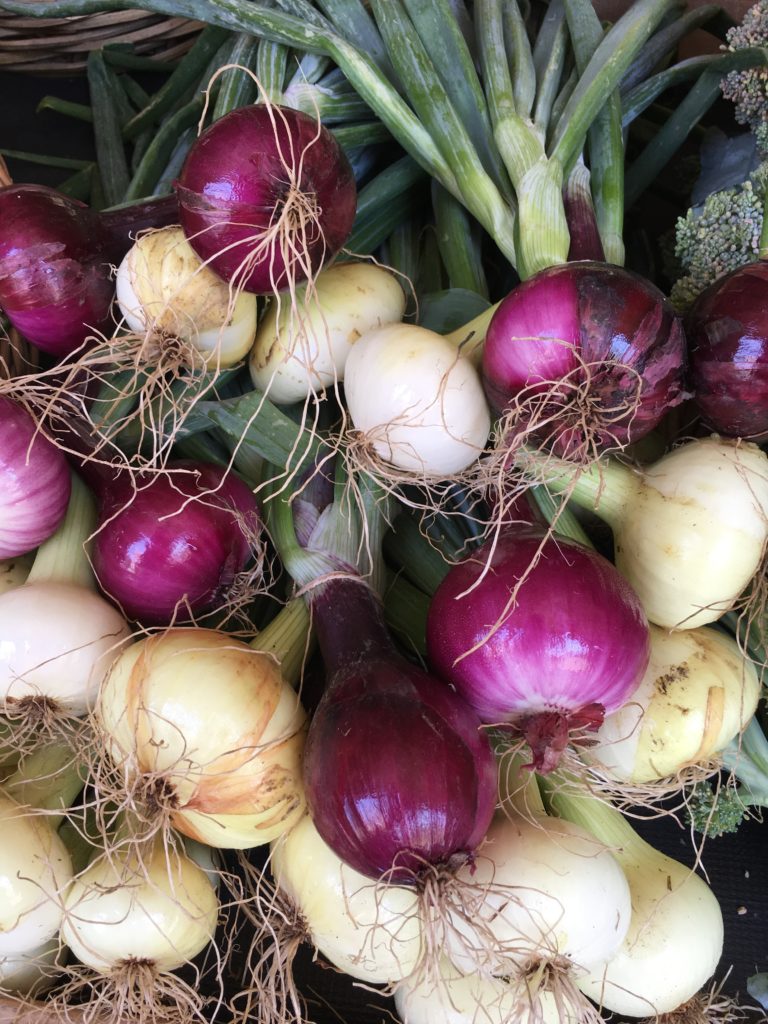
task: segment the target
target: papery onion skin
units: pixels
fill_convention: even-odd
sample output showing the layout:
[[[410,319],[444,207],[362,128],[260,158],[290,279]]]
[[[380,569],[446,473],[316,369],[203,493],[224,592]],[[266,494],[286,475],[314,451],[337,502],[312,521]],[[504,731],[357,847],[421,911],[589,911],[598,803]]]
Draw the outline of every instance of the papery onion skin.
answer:
[[[168,464],[167,471],[135,480],[122,475],[102,497],[99,528],[93,543],[92,559],[95,575],[104,592],[120,605],[127,617],[144,623],[166,625],[212,609],[248,562],[252,542],[260,532],[260,519],[254,494],[237,476],[211,464],[180,460]]]
[[[476,715],[452,689],[399,656],[389,640],[380,609],[363,584],[335,580],[312,598],[313,613],[329,681],[311,723],[304,760],[304,781],[310,813],[321,836],[341,859],[365,876],[412,884],[426,866],[444,864],[455,855],[470,855],[485,835],[496,802],[497,776],[494,756]],[[350,609],[352,601],[364,609],[360,615],[379,623],[366,631],[351,629]]]
[[[761,441],[768,437],[768,263],[760,261],[742,267],[718,279],[700,295],[686,318],[685,324],[689,347],[690,377],[696,404],[705,425],[723,435]]]
[[[243,292],[238,295],[208,266],[203,265],[178,225],[170,225],[156,231],[147,232],[139,237],[123,258],[116,275],[116,297],[126,325],[139,335],[151,334],[162,344],[166,338],[180,338],[192,348],[214,369],[236,365],[249,351],[256,335],[257,301],[256,296]]]
[[[97,214],[81,203],[45,186],[21,184],[0,188],[0,305],[13,325],[34,345],[55,357],[67,356],[81,345],[91,333],[108,329],[114,286],[111,278],[109,237],[102,227]]]
[[[297,821],[305,811],[301,764],[307,718],[297,695],[282,676],[275,660],[228,634],[212,630],[180,627],[149,636],[128,648],[114,664],[101,689],[96,712],[113,762],[124,765],[134,784],[145,778],[162,778],[170,803],[172,825],[185,835],[218,848],[247,849],[271,841]]]
[[[71,488],[70,471],[64,455],[39,431],[33,418],[24,408],[7,397],[0,395],[0,558],[5,559],[27,554],[54,533],[66,514]]]
[[[594,442],[602,449],[637,441],[655,427],[668,409],[684,399],[685,340],[681,323],[670,303],[656,287],[637,274],[607,263],[583,261],[547,268],[516,287],[500,304],[489,325],[483,351],[482,372],[485,391],[493,408],[502,413],[523,390],[553,392],[553,407],[568,400],[573,390],[564,388],[558,401],[556,385],[567,374],[571,383],[586,381],[591,404],[586,426],[594,432]],[[567,429],[559,427],[557,451],[566,455],[580,434],[579,423],[574,423],[575,438],[571,438]]]
[[[635,593],[607,559],[575,542],[549,537],[535,527],[521,527],[488,542],[450,570],[432,599],[427,624],[427,644],[431,669],[452,684],[486,723],[527,723],[550,711],[568,716],[595,705],[607,712],[624,704],[640,681],[649,659],[649,632],[646,616]],[[505,612],[513,590],[527,572],[515,606]]]
[[[220,276],[258,294],[268,294],[305,280],[307,273],[314,274],[338,252],[350,233],[356,210],[356,187],[350,162],[331,133],[312,117],[292,109],[261,104],[235,109],[209,126],[192,146],[175,186],[182,225],[192,247]],[[311,213],[296,208],[297,223],[288,225],[291,234],[282,250],[279,238],[264,242],[285,203],[292,180],[312,207]]]

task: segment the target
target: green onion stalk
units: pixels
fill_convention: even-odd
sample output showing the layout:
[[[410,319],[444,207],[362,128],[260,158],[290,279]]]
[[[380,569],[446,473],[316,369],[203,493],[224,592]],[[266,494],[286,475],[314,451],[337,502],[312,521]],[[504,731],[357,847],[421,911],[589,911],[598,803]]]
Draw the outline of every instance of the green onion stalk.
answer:
[[[350,0],[319,10],[305,0],[293,0],[281,10],[237,0],[199,0],[181,5],[179,0],[142,0],[141,7],[162,13],[190,15],[220,29],[252,34],[300,51],[330,57],[395,140],[481,224],[523,278],[568,258],[569,238],[561,190],[591,131],[591,152],[599,155],[597,211],[606,233],[606,253],[612,250],[620,193],[616,180],[618,135],[597,120],[661,20],[674,9],[674,0],[640,0],[604,34],[590,3],[574,0],[551,3],[538,43],[531,48],[519,4],[485,0],[478,5],[476,31],[480,46],[480,76],[449,1],[442,0],[426,5],[410,0],[372,0],[372,19]],[[49,16],[122,8],[117,0],[56,0],[51,4],[23,4],[24,12]],[[125,126],[130,136],[157,117],[163,106],[155,97],[151,114],[141,113]],[[576,58],[577,77],[565,74],[571,48]],[[1,8],[11,11],[22,6],[15,0],[3,0]]]

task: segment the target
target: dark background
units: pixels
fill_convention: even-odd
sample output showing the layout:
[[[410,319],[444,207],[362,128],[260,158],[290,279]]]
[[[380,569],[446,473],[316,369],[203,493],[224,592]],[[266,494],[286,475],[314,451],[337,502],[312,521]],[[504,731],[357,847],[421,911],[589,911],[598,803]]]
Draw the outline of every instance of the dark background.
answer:
[[[716,980],[725,979],[724,992],[741,995],[746,1003],[746,979],[757,971],[768,971],[768,823],[752,821],[745,823],[737,834],[708,840],[702,854],[702,868],[721,904],[725,923],[725,949]],[[0,148],[93,159],[91,126],[49,111],[35,112],[40,99],[47,94],[88,103],[85,78],[37,78],[8,72],[0,74]],[[340,1021],[361,1024],[392,1020],[390,1005],[336,972],[313,965],[308,955],[299,960],[302,989],[313,1004],[316,1024],[336,1024]],[[689,831],[669,818],[644,823],[640,830],[649,841],[682,862],[694,864],[695,850]],[[8,167],[15,181],[31,181],[55,186],[72,172],[8,159]]]

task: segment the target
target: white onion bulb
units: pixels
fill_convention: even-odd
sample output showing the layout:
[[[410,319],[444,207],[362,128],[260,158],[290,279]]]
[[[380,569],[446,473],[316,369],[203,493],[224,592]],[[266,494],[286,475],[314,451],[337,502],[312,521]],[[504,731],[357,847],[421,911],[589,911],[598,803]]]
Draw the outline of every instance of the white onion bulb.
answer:
[[[171,629],[143,639],[125,650],[113,666],[102,687],[97,711],[111,755],[134,783],[144,778],[163,779],[163,792],[171,797],[171,822],[180,832],[209,845],[222,848],[250,848],[270,841],[296,822],[305,809],[301,767],[307,717],[294,690],[283,678],[274,659],[225,633],[191,627]]]
[[[124,320],[129,329],[141,335],[151,332],[158,336],[178,337],[191,345],[212,364],[224,367],[233,366],[247,355],[255,337],[257,317],[257,296],[247,292],[233,293],[228,284],[196,255],[179,226],[169,226],[143,234],[125,255],[116,274],[116,297]]]
[[[646,673],[629,701],[617,711],[606,716],[596,735],[596,744],[587,749],[588,759],[599,762],[616,780],[643,783],[673,775],[686,766],[704,762],[718,753],[743,729],[756,710],[760,694],[760,682],[754,665],[743,656],[735,640],[720,631],[706,627],[670,632],[651,625],[651,657]]]
[[[469,885],[489,887],[475,914],[476,926],[463,919],[454,922],[457,931],[469,941],[448,942],[446,953],[462,973],[471,973],[478,966],[469,950],[484,949],[483,935],[493,935],[494,945],[482,962],[484,971],[497,976],[514,975],[517,967],[532,960],[568,957],[577,971],[603,964],[616,954],[629,927],[631,911],[629,886],[622,870],[610,851],[580,827],[542,815],[533,821],[515,813],[506,814],[498,812],[473,863],[461,868],[458,877]]]
[[[486,443],[490,430],[490,415],[478,374],[471,362],[461,356],[453,343],[435,332],[408,324],[392,324],[370,331],[356,343],[348,357],[345,372],[345,394],[352,423],[381,459],[401,470],[428,477],[444,478],[464,470],[478,458]]]
[[[64,844],[45,816],[21,806],[4,794],[0,794],[0,929],[0,956],[12,957],[31,953],[51,940],[59,930],[63,918],[62,897],[72,879],[73,872],[71,858]]]
[[[43,580],[18,587],[0,595],[0,700],[15,701],[28,697],[43,697],[55,702],[63,709],[75,715],[83,715],[92,707],[102,680],[130,632],[126,621],[116,608],[93,590],[74,584]]]
[[[133,961],[149,962],[157,972],[172,971],[191,961],[213,938],[218,918],[219,906],[215,891],[205,871],[182,852],[160,842],[153,842],[146,848],[126,854],[115,851],[101,856],[75,879],[66,896],[64,921],[61,930],[62,940],[82,962],[97,972],[108,974],[125,963]]]
[[[305,287],[294,297],[279,295],[273,298],[259,325],[249,360],[250,373],[254,386],[266,393],[271,401],[279,404],[299,402],[344,380],[345,366],[350,350],[359,338],[375,327],[402,320],[405,309],[405,294],[392,273],[373,264],[348,262],[335,265],[321,272],[310,290]]]
[[[343,972],[359,980],[372,984],[381,984],[399,981],[413,971],[420,956],[422,935],[418,896],[413,888],[373,882],[341,861],[322,840],[310,817],[306,815],[296,826],[274,843],[271,864],[276,881],[302,915],[313,944],[324,957]]]
[[[461,975],[446,957],[439,962],[437,981],[433,981],[417,974],[406,979],[397,986],[394,995],[395,1005],[402,1024],[513,1024],[578,1024],[580,1017],[558,1002],[554,994],[545,991],[539,994],[535,1012],[526,1013],[530,1008],[525,993],[513,988],[503,979],[487,977],[477,972],[467,975]]]

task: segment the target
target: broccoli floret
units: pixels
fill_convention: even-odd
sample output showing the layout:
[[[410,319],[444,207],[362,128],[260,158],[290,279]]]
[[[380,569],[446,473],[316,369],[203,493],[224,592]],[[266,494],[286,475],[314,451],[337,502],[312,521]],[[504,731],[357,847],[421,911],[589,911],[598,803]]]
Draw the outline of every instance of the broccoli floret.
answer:
[[[681,313],[687,311],[701,292],[722,275],[758,258],[763,216],[763,206],[768,185],[768,161],[765,161],[743,184],[709,195],[701,206],[689,210],[685,216],[678,219],[676,226],[675,254],[682,267],[683,275],[674,285],[671,292],[671,301]]]
[[[738,789],[729,785],[715,789],[711,784],[702,782],[695,786],[686,803],[686,811],[689,823],[695,830],[709,837],[715,837],[728,833],[735,833],[746,817],[749,810],[742,800]]]
[[[722,89],[724,97],[734,102],[736,119],[742,124],[748,125],[753,132],[762,151],[768,154],[768,68],[762,67],[731,72],[723,78]],[[729,30],[726,37],[729,50],[735,51],[747,48],[768,45],[768,0],[759,0],[746,13],[740,25]]]

